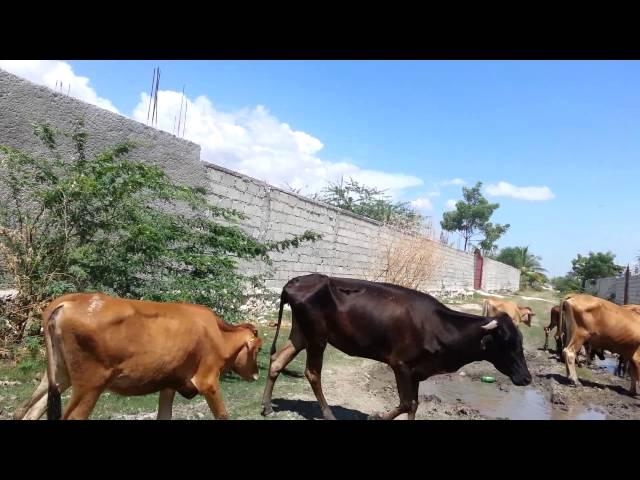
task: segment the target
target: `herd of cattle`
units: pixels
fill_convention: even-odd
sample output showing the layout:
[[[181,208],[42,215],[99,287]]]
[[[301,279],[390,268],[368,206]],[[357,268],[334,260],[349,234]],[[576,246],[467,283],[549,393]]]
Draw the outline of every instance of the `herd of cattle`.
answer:
[[[232,325],[225,322],[209,309],[198,305],[127,300],[98,294],[67,294],[53,301],[42,314],[47,358],[47,370],[31,398],[14,413],[15,419],[39,419],[47,412],[47,419],[87,419],[104,390],[123,395],[142,395],[160,392],[157,419],[171,419],[175,392],[189,399],[199,394],[203,395],[215,419],[228,419],[220,387],[220,375],[231,370],[246,380],[258,379],[258,354],[263,344],[253,324]],[[525,386],[532,382],[523,351],[523,339],[517,324],[531,325],[532,310],[506,301],[486,300],[482,316],[452,310],[430,295],[390,284],[312,274],[293,278],[283,288],[275,337],[271,349],[269,369],[262,401],[262,415],[272,414],[271,396],[279,373],[304,349],[307,353],[305,375],[319,403],[325,420],[335,418],[323,394],[321,379],[324,350],[328,344],[349,355],[380,361],[390,366],[395,375],[400,402],[397,407],[376,418],[393,419],[404,413],[414,420],[418,406],[418,384],[433,375],[453,372],[470,363],[483,360],[490,362],[516,385]],[[555,327],[557,348],[565,362],[569,378],[579,386],[574,362],[578,353],[584,345],[589,358],[605,349],[617,353],[629,364],[631,376],[630,393],[634,396],[640,368],[640,306],[620,306],[589,295],[567,295],[551,312],[551,323],[545,329],[545,350],[550,332]],[[284,347],[275,351],[285,304],[290,304],[292,315],[291,332]],[[70,387],[72,392],[63,414],[61,396]]]

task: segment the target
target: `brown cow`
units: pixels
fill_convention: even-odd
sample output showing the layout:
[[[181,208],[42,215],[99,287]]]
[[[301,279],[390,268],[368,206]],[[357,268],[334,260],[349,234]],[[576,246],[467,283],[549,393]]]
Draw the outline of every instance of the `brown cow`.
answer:
[[[622,356],[620,354],[618,357],[618,364],[615,370],[614,374],[621,377],[625,377],[629,369],[629,361]],[[621,307],[629,310],[638,315],[640,315],[640,305],[634,304],[628,304],[624,305],[621,305]]]
[[[216,419],[227,419],[228,415],[221,394],[219,378],[223,371],[232,370],[246,380],[256,380],[258,376],[257,355],[262,343],[255,328],[249,324],[235,326],[226,324],[205,306],[177,303],[165,303],[120,299],[101,294],[69,294],[52,301],[43,314],[47,363],[48,390],[47,415],[48,419],[85,419],[89,417],[101,393],[108,390],[121,395],[143,395],[160,392],[160,403],[158,418],[170,418],[172,401],[176,391],[186,398],[192,398],[199,393],[203,395]],[[61,394],[72,386],[71,398],[62,416]]]
[[[559,306],[553,306],[550,312],[550,322],[548,326],[544,327],[545,339],[543,350],[546,351],[548,347],[548,339],[550,331],[556,329],[555,337],[556,347],[556,353],[561,361],[563,360],[562,351],[566,341],[566,323],[560,326],[560,310]],[[588,341],[584,345],[586,360],[586,362],[589,366],[596,355],[603,361],[605,358],[603,349],[593,349]]]
[[[560,322],[567,320],[568,344],[563,350],[568,377],[576,386],[580,385],[575,368],[575,362],[576,354],[587,340],[596,348],[603,348],[619,354],[625,358],[630,359],[630,371],[631,375],[630,394],[635,395],[638,378],[640,374],[640,323],[633,312],[606,300],[586,294],[569,294],[563,299],[560,306]]]
[[[550,331],[556,329],[555,337],[556,347],[557,354],[560,355],[563,347],[562,333],[562,329],[560,327],[560,310],[559,306],[553,306],[550,312],[550,322],[548,326],[544,327],[545,339],[543,350],[546,351],[548,347],[548,339]]]
[[[530,307],[519,306],[512,302],[504,300],[490,299],[485,299],[483,303],[483,316],[496,316],[502,313],[506,313],[513,321],[515,325],[523,323],[530,327],[532,318],[535,314]]]

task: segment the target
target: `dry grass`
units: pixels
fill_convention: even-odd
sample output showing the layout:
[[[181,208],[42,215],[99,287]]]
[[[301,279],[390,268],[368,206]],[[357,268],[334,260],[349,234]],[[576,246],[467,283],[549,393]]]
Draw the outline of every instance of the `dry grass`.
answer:
[[[418,290],[425,289],[434,278],[442,265],[442,254],[436,243],[429,237],[430,230],[418,232],[413,231],[397,232],[391,232],[378,242],[378,262],[365,273],[365,278],[370,280],[390,283]]]

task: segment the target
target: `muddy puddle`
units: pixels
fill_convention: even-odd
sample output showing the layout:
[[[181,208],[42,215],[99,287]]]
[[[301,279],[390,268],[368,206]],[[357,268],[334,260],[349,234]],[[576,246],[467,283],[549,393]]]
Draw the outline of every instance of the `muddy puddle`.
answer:
[[[496,384],[486,384],[479,381],[473,381],[468,378],[460,377],[447,382],[437,383],[430,379],[420,384],[419,391],[420,396],[436,395],[445,403],[455,403],[460,400],[466,405],[476,410],[482,415],[487,417],[517,420],[602,420],[606,419],[606,414],[593,408],[577,407],[565,411],[554,409],[548,397],[533,388],[509,386],[504,391]]]
[[[604,361],[597,358],[594,361],[595,364],[599,369],[604,370],[611,374],[614,374],[618,364],[618,360],[617,357],[607,356]]]

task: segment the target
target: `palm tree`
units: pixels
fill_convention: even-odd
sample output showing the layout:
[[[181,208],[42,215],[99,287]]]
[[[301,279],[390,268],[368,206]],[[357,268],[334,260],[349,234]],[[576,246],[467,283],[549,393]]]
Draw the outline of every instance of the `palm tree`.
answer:
[[[529,252],[529,246],[525,247],[509,247],[502,249],[496,258],[496,260],[514,267],[521,271],[521,280],[523,280],[525,285],[530,286],[534,284],[543,282],[546,278],[544,274],[547,271],[541,265],[541,257],[535,255]]]

